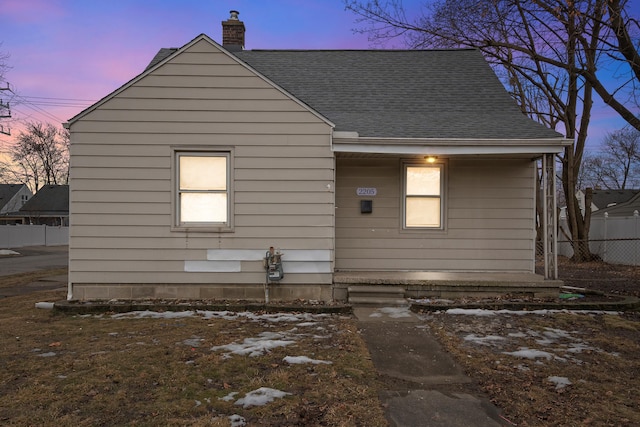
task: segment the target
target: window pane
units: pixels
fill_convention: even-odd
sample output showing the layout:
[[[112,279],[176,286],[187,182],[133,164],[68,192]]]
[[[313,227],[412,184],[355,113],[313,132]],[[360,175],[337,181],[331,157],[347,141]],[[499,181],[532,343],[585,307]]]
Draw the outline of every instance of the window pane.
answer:
[[[210,222],[223,223],[227,221],[227,195],[223,193],[184,193],[180,195],[180,222]]]
[[[224,191],[227,187],[227,158],[223,156],[200,156],[196,157],[180,156],[179,160],[180,186],[180,190],[213,190]]]
[[[411,197],[406,199],[406,227],[440,227],[441,225],[440,198],[425,198]]]
[[[424,167],[407,167],[406,186],[406,195],[430,195],[435,196],[440,195],[440,167]]]

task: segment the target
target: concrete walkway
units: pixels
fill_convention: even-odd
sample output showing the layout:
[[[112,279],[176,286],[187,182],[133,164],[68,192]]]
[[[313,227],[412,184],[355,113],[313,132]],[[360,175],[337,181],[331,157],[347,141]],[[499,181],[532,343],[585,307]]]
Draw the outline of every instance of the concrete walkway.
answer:
[[[360,330],[371,354],[373,362],[386,386],[386,390],[379,395],[381,402],[385,408],[386,416],[392,427],[432,427],[457,426],[490,427],[508,425],[499,416],[499,411],[443,349],[427,328],[421,322],[416,315],[407,309],[389,308],[354,308]]]

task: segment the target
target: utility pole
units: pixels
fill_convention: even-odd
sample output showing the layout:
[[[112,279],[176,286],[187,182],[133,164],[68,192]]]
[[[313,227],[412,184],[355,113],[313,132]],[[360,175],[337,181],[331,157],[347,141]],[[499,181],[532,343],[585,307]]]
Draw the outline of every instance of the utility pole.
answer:
[[[11,113],[10,106],[8,102],[5,104],[0,98],[0,119],[7,118],[12,118]],[[10,135],[10,129],[8,126],[5,131],[4,125],[0,123],[0,134]],[[7,88],[0,88],[0,92],[8,91],[12,93],[12,92],[7,81]]]

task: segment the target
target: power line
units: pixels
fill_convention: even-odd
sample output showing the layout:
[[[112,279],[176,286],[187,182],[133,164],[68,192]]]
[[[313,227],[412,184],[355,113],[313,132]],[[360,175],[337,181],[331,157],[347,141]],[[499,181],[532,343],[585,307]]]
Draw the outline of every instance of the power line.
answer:
[[[24,106],[30,109],[36,113],[41,115],[47,119],[52,120],[56,122],[64,122],[64,120],[54,115],[39,107],[26,104],[21,104],[19,105]],[[33,113],[28,113],[19,109],[14,106],[13,110],[25,115],[27,119],[33,118]]]
[[[24,95],[23,98],[44,99],[51,100],[72,101],[85,101],[91,103],[95,103],[96,101],[97,100],[88,99],[68,98],[62,98],[46,97],[30,96]]]
[[[23,101],[25,102],[19,104],[40,113],[49,118],[60,122],[64,121],[64,120],[43,109],[32,103],[26,99],[22,96],[14,93],[17,98],[24,100]]]
[[[95,100],[72,98],[60,98],[48,97],[26,96],[21,96],[21,98],[27,102],[33,105],[53,106],[72,107],[86,108],[96,102]]]

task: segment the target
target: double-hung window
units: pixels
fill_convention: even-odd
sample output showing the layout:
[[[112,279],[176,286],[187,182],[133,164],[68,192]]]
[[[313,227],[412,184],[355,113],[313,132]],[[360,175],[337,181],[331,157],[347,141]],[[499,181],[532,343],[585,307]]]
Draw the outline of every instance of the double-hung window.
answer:
[[[420,164],[404,164],[404,229],[443,229],[443,175],[444,165],[440,164],[418,165]]]
[[[177,168],[176,181],[176,222],[178,227],[225,228],[230,228],[230,152],[177,152],[176,157]]]

